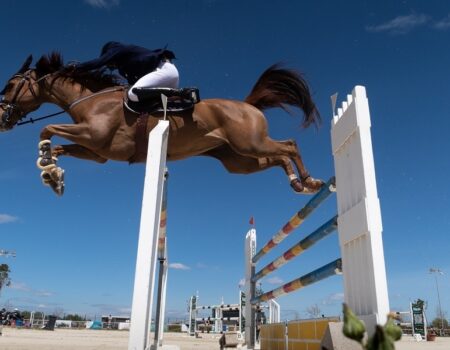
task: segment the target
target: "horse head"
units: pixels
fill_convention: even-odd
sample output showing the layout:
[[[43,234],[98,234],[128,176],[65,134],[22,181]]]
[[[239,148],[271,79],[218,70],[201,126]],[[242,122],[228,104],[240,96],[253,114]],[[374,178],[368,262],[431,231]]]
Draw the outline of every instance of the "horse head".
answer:
[[[41,104],[38,98],[37,76],[35,70],[29,68],[32,61],[32,56],[30,55],[19,70],[11,77],[4,88],[0,93],[3,97],[0,101],[0,131],[4,131],[12,129],[15,125],[29,113],[37,109]]]

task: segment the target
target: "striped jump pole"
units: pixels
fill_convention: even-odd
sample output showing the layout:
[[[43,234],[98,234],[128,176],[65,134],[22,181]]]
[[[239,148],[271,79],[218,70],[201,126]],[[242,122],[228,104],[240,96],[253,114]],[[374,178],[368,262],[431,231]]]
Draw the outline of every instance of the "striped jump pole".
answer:
[[[167,225],[167,191],[168,175],[168,171],[166,167],[164,175],[164,182],[162,198],[161,212],[160,221],[159,235],[158,242],[158,259],[163,261],[166,257],[166,247]]]
[[[337,229],[337,216],[335,216],[327,222],[305,238],[293,246],[279,257],[267,265],[258,272],[253,276],[251,281],[255,282],[274,271],[281,267],[294,258],[299,255],[319,241],[326,237]]]
[[[306,218],[333,192],[335,191],[335,179],[336,178],[332,177],[322,187],[304,207],[292,217],[286,225],[276,233],[268,243],[257,253],[256,253],[252,259],[252,262],[255,263],[263,256],[282,241],[292,232],[303,223]]]
[[[165,307],[166,301],[166,294],[168,267],[166,237],[167,229],[167,206],[168,172],[167,167],[165,170],[163,188],[159,233],[158,244],[158,257],[159,265],[158,286],[156,308],[155,322],[154,345],[161,346],[163,341]]]
[[[253,304],[270,300],[289,293],[307,286],[317,282],[331,276],[342,273],[342,260],[339,258],[332,262],[299,278],[296,279],[278,288],[254,298],[249,301]]]
[[[291,260],[316,243],[330,234],[336,229],[338,218],[335,216],[288,250],[281,256],[264,267],[263,269],[256,273],[256,264],[259,259],[266,254],[288,236],[296,228],[301,225],[304,221],[322,202],[328,198],[331,193],[335,192],[335,178],[331,177],[322,187],[316,195],[295,215],[290,220],[280,231],[276,233],[268,243],[256,254],[256,231],[253,227],[246,235],[245,251],[246,257],[245,288],[245,292],[249,297],[250,302],[246,303],[245,312],[246,324],[245,322],[246,340],[249,348],[253,348],[255,343],[255,331],[256,323],[255,304],[268,301],[282,295],[304,287],[336,274],[341,273],[342,269],[342,264],[340,259],[334,261],[320,268],[267,293],[260,296],[256,296],[256,282],[260,279],[284,265]]]

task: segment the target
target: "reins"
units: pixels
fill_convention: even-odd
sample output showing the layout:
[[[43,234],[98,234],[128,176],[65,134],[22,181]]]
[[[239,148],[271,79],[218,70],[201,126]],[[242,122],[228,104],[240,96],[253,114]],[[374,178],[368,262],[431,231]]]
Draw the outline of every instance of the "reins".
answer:
[[[72,108],[80,103],[81,103],[95,96],[102,94],[119,91],[124,89],[124,87],[120,86],[121,87],[117,87],[100,91],[87,96],[81,98],[73,102],[64,110],[41,117],[33,119],[31,116],[28,120],[21,122],[19,122],[15,125],[19,126],[30,123],[33,124],[34,122],[50,118],[67,112]]]
[[[48,115],[41,117],[33,119],[31,116],[28,120],[21,122],[19,122],[15,125],[19,126],[30,123],[34,123],[34,122],[42,120],[55,116],[62,114],[66,112],[66,110],[61,110],[61,111]]]

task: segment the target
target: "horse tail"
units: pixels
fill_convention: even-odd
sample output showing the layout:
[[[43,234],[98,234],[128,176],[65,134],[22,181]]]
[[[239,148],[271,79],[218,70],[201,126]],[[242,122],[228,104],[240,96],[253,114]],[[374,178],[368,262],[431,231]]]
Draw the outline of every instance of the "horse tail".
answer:
[[[248,103],[261,110],[275,107],[279,107],[292,114],[288,106],[292,106],[300,108],[304,113],[304,119],[302,125],[305,128],[312,124],[319,125],[321,120],[320,115],[312,99],[309,88],[304,78],[297,72],[293,70],[282,68],[279,64],[275,64],[264,71],[245,100]]]

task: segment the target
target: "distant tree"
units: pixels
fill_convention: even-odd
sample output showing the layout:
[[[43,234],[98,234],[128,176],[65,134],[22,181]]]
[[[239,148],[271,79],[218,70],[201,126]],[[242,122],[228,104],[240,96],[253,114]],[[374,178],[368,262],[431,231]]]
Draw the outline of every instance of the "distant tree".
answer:
[[[64,317],[64,309],[60,307],[55,307],[53,311],[53,315],[57,317],[59,319],[63,319]]]
[[[309,318],[319,318],[321,314],[321,311],[318,305],[316,304],[314,304],[307,308],[305,311],[307,314]]]
[[[443,315],[442,322],[440,317],[437,317],[432,321],[431,326],[436,329],[441,329],[442,325],[444,329],[447,329],[449,325],[448,320]]]
[[[23,311],[21,311],[21,314],[23,318],[29,320],[31,317],[31,312],[27,310]]]
[[[84,317],[77,314],[68,314],[67,316],[66,314],[65,320],[78,321],[83,321],[85,320]]]
[[[444,327],[444,329],[448,328],[447,313],[448,312],[442,311],[442,324],[441,321],[441,311],[439,308],[439,306],[436,306],[436,317],[431,324],[434,328],[438,329],[442,329],[440,328]]]
[[[0,264],[0,293],[3,288],[4,287],[8,287],[11,283],[11,281],[9,277],[10,272],[11,272],[8,265],[6,264]]]

